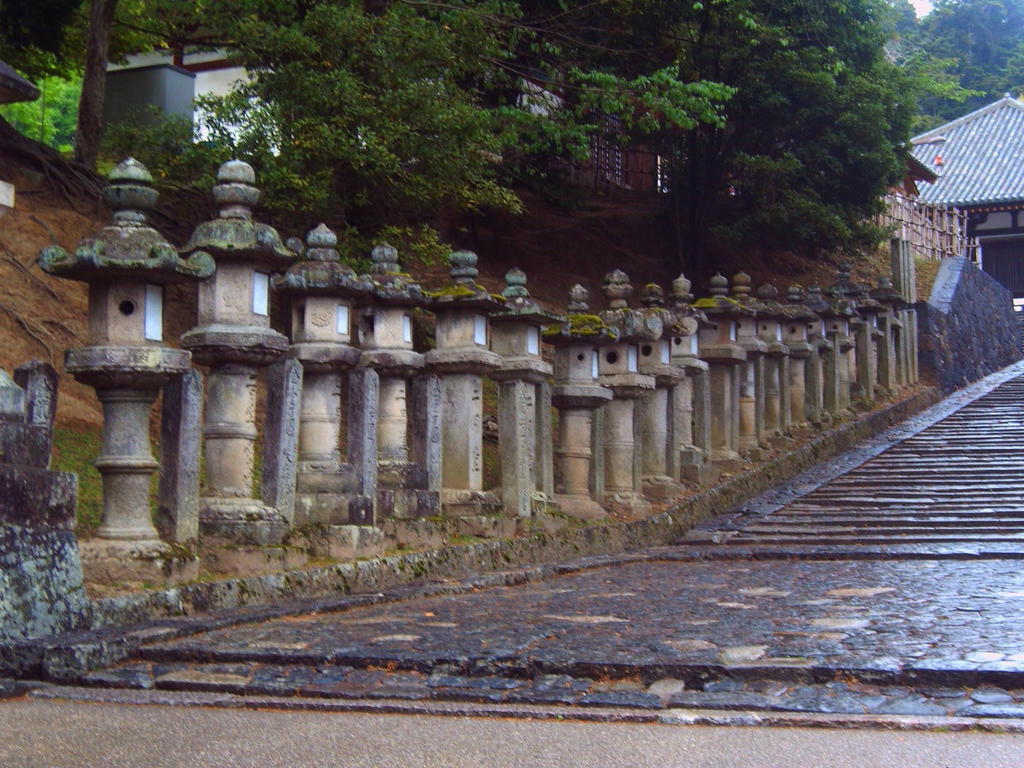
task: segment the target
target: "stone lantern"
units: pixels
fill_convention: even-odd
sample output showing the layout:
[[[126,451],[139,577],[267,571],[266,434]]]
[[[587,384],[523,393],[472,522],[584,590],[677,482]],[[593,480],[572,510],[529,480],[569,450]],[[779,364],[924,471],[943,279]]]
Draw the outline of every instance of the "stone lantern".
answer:
[[[502,356],[501,367],[489,375],[499,383],[499,452],[501,456],[502,498],[506,510],[512,512],[521,520],[530,518],[534,511],[546,511],[554,502],[553,459],[551,437],[551,384],[552,366],[541,358],[541,335],[544,326],[563,323],[564,318],[546,311],[529,295],[526,276],[520,269],[513,269],[505,274],[506,287],[501,294],[505,299],[505,310],[491,316],[491,350]]]
[[[765,377],[764,400],[764,427],[766,435],[775,441],[783,438],[791,423],[791,401],[789,395],[791,352],[784,339],[783,326],[794,314],[778,301],[779,290],[773,285],[765,283],[758,288],[757,296],[762,308],[756,319],[759,338],[766,344],[764,371]]]
[[[782,340],[789,350],[790,361],[788,386],[790,418],[790,432],[804,432],[809,424],[819,419],[819,398],[821,389],[819,351],[817,343],[812,342],[810,335],[811,324],[819,322],[817,316],[803,305],[803,291],[799,285],[791,285],[787,291],[786,315],[782,325]]]
[[[856,379],[859,386],[861,397],[869,403],[875,401],[875,390],[878,378],[878,345],[883,333],[879,327],[879,316],[886,310],[879,302],[871,297],[866,287],[858,284],[856,290],[851,296],[861,321],[857,327],[855,339],[856,351]]]
[[[718,273],[710,279],[710,296],[694,303],[695,308],[705,313],[710,324],[698,330],[699,356],[709,364],[710,390],[711,460],[721,469],[735,472],[745,464],[738,453],[739,435],[740,365],[746,361],[747,351],[737,341],[737,325],[742,319],[752,323],[752,311],[746,309],[728,295],[728,279]]]
[[[240,161],[229,161],[220,166],[212,195],[219,208],[219,217],[197,226],[182,253],[209,252],[218,263],[214,278],[199,284],[198,325],[183,336],[181,342],[197,362],[210,367],[206,383],[206,413],[203,431],[206,477],[199,513],[200,533],[235,544],[269,546],[280,543],[287,531],[293,510],[267,503],[267,494],[253,498],[257,381],[258,372],[283,356],[288,348],[288,338],[270,328],[270,283],[272,274],[287,267],[295,257],[271,226],[253,220],[253,208],[260,198],[252,166]],[[296,378],[302,375],[296,363],[288,387],[297,396]],[[267,439],[264,448],[269,451],[288,449]],[[270,477],[264,474],[263,491],[269,490]],[[268,418],[275,417],[268,406]],[[290,405],[297,410],[296,399]]]
[[[838,365],[836,361],[829,362],[835,353],[834,346],[826,331],[826,323],[823,314],[829,310],[829,305],[822,295],[820,287],[816,285],[810,285],[805,295],[799,285],[790,287],[790,300],[795,301],[797,295],[803,306],[814,316],[808,323],[808,340],[812,347],[812,360],[817,350],[817,366],[812,369],[808,367],[808,401],[813,412],[812,421],[819,421],[823,424],[830,422],[833,413],[826,409],[826,402],[835,403],[838,387]]]
[[[371,275],[374,301],[361,311],[359,339],[363,351],[360,364],[378,376],[379,392],[366,395],[367,408],[376,413],[377,423],[376,465],[365,470],[376,473],[377,498],[376,517],[387,520],[398,536],[399,521],[414,520],[438,514],[439,508],[441,446],[440,389],[437,377],[423,375],[424,355],[414,350],[413,331],[413,312],[427,304],[428,300],[417,281],[400,270],[397,250],[386,242],[373,247]]]
[[[670,324],[668,330],[671,341],[671,360],[673,365],[682,367],[686,375],[675,390],[678,431],[680,478],[700,485],[707,485],[717,479],[718,472],[709,462],[711,448],[710,435],[710,400],[708,363],[699,358],[698,331],[709,326],[707,317],[692,306],[691,281],[681,274],[672,281],[672,290],[668,298]]]
[[[215,270],[210,254],[195,249],[184,259],[147,222],[146,213],[157,200],[148,171],[136,161],[128,158],[112,171],[103,198],[114,211],[113,222],[94,237],[85,239],[72,255],[55,246],[43,250],[39,260],[44,271],[56,276],[89,283],[88,347],[67,350],[65,367],[76,379],[95,388],[104,413],[101,452],[95,463],[103,479],[103,518],[96,535],[100,541],[123,543],[121,556],[134,561],[139,577],[159,577],[159,572],[146,574],[168,555],[168,546],[160,542],[150,516],[150,476],[159,466],[150,453],[149,414],[162,386],[191,369],[189,352],[163,347],[163,289],[166,284],[209,277]],[[101,558],[117,559],[117,547],[107,545]],[[90,559],[90,553],[83,550],[83,559]]]
[[[733,278],[733,298],[750,314],[746,317],[737,318],[737,342],[747,353],[746,361],[741,364],[740,399],[739,449],[754,461],[764,458],[761,445],[764,433],[765,387],[765,359],[767,344],[760,338],[758,330],[758,319],[765,307],[751,294],[752,282],[748,274],[739,271]]]
[[[893,286],[889,277],[883,276],[879,278],[877,288],[871,291],[871,297],[881,305],[882,310],[878,317],[878,323],[881,334],[879,338],[877,362],[878,368],[878,383],[889,395],[906,380],[901,379],[898,362],[900,359],[899,352],[901,341],[902,325],[899,312],[903,302],[902,296]]]
[[[829,300],[822,297],[819,286],[810,286],[808,293],[806,305],[822,319],[824,332],[832,345],[825,359],[824,370],[824,409],[835,416],[850,410],[850,382],[847,355],[854,345],[850,332],[850,320],[856,314],[851,303],[840,296],[832,295]]]
[[[856,341],[862,334],[864,319],[857,311],[857,298],[860,292],[860,287],[851,280],[852,265],[845,261],[838,264],[836,280],[827,292],[833,301],[842,300],[855,310],[848,320],[848,333],[851,343],[845,353],[845,368],[844,375],[848,383],[851,397],[863,394],[858,371],[864,361],[858,359],[860,346]]]
[[[376,475],[365,471],[366,462],[376,463],[376,448],[368,454],[365,434],[376,431],[376,423],[364,423],[371,410],[364,407],[365,396],[362,377],[346,375],[360,361],[361,351],[354,343],[356,309],[367,301],[373,287],[368,277],[356,275],[353,269],[339,260],[336,235],[323,224],[308,233],[302,259],[273,281],[274,290],[287,298],[292,343],[289,353],[302,364],[303,374],[299,422],[295,515],[293,524],[319,523],[331,526],[366,523],[373,520],[372,511],[376,488],[366,483]],[[347,448],[343,462],[340,441],[343,394],[348,390]]]
[[[662,330],[660,337],[642,341],[639,345],[639,373],[654,376],[655,390],[638,402],[638,425],[641,436],[641,473],[644,495],[649,498],[663,500],[677,497],[682,490],[680,483],[680,436],[682,415],[677,411],[678,401],[676,390],[687,378],[685,368],[672,361],[673,315],[666,309],[662,287],[650,282],[641,289],[641,314],[652,322],[660,323]]]
[[[440,376],[442,393],[442,512],[448,516],[460,519],[461,531],[473,535],[504,535],[513,531],[502,529],[495,518],[504,509],[501,500],[483,489],[483,378],[498,370],[502,362],[500,356],[489,349],[490,339],[489,314],[503,309],[503,303],[490,295],[486,289],[475,282],[477,274],[477,255],[471,252],[458,250],[449,256],[451,282],[439,291],[432,293],[432,309],[436,318],[436,348],[425,354],[425,361],[431,371]]]
[[[594,428],[595,410],[612,400],[612,391],[599,384],[599,347],[617,339],[617,331],[608,327],[600,317],[589,313],[587,290],[577,284],[572,287],[567,308],[567,317],[561,325],[549,327],[544,334],[544,341],[555,346],[554,383],[551,401],[560,413],[556,500],[562,512],[573,517],[588,520],[600,520],[608,516],[599,502],[604,496],[603,447],[599,430]]]
[[[642,496],[642,474],[643,438],[637,447],[637,401],[650,395],[655,389],[655,377],[639,371],[639,345],[659,340],[663,333],[663,322],[659,316],[641,313],[628,307],[627,300],[634,289],[621,269],[606,274],[602,290],[608,303],[608,308],[599,314],[603,322],[617,331],[617,338],[600,345],[598,363],[599,383],[613,391],[613,400],[603,407],[604,477],[604,507],[639,517],[649,512],[651,506]]]

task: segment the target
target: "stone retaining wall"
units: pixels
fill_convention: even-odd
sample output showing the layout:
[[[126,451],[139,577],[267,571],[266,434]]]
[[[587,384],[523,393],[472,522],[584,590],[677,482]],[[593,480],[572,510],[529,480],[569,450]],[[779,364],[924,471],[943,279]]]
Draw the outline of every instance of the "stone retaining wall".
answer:
[[[920,328],[920,362],[935,373],[938,386],[945,394],[1009,365],[1021,358],[1018,321],[1012,302],[1012,293],[965,257],[943,259],[928,301],[917,305]]]
[[[821,435],[795,449],[681,501],[669,511],[647,519],[625,523],[596,525],[504,540],[495,540],[291,572],[218,581],[95,601],[93,605],[98,626],[122,624],[154,618],[248,605],[377,591],[428,579],[463,577],[477,573],[521,566],[556,562],[588,556],[617,554],[669,543],[699,523],[731,509],[819,463],[832,458],[939,401],[937,390],[929,387],[909,397]]]

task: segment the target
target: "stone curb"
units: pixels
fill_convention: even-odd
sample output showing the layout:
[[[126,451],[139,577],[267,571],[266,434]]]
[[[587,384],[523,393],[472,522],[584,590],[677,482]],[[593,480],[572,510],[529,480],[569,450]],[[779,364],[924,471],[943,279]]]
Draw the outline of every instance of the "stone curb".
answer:
[[[670,543],[701,522],[721,514],[816,465],[841,454],[940,401],[938,390],[929,388],[823,434],[792,451],[687,498],[667,512],[639,521],[535,534],[514,539],[488,541],[296,571],[215,581],[91,601],[93,630],[38,638],[0,647],[0,675],[71,682],[88,671],[124,660],[139,646],[158,637],[164,639],[236,624],[314,610],[340,610],[369,602],[392,601],[443,591],[454,592],[489,586],[516,584],[576,570],[625,562],[637,557],[624,554]],[[214,620],[193,616],[214,611],[226,612]],[[458,583],[424,584],[432,580],[465,580]]]
[[[199,706],[219,708],[413,715],[460,717],[479,717],[609,723],[655,724],[670,726],[742,726],[809,727],[856,729],[864,728],[909,731],[929,731],[960,732],[969,730],[998,733],[1024,733],[1024,720],[1012,718],[989,718],[895,715],[863,715],[675,708],[658,711],[611,707],[588,708],[529,704],[486,704],[462,701],[345,700],[299,697],[285,699],[265,696],[240,696],[220,693],[111,689],[94,689],[59,686],[46,686],[32,689],[28,694],[31,698],[43,700],[65,700],[113,704],[175,706]]]

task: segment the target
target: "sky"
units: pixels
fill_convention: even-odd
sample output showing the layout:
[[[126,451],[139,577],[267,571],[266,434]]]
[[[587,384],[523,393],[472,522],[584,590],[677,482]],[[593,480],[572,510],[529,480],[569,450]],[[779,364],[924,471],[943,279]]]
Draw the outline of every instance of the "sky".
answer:
[[[919,19],[931,11],[932,5],[931,0],[911,0],[911,3],[914,7]]]

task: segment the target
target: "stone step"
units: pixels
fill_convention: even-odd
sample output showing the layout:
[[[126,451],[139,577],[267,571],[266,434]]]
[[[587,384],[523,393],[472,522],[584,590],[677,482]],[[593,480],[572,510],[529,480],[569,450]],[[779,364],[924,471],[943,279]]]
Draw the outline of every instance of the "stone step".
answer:
[[[741,524],[740,530],[758,530],[764,527],[783,527],[794,528],[839,526],[866,529],[887,529],[906,528],[910,529],[931,528],[946,530],[953,528],[962,528],[976,531],[987,527],[995,531],[1024,528],[1024,520],[1007,521],[990,518],[965,519],[961,518],[930,519],[841,517],[803,518],[795,519],[784,516],[778,517],[772,516],[764,520]]]
[[[953,535],[939,534],[918,534],[902,536],[878,536],[855,534],[845,536],[834,534],[809,533],[805,536],[785,535],[781,534],[773,535],[766,534],[753,536],[746,536],[741,533],[729,537],[721,543],[732,545],[765,544],[790,544],[805,543],[812,538],[815,545],[826,546],[845,544],[856,544],[921,543],[937,544],[942,543],[974,543],[1016,541],[1024,542],[1024,531],[1008,534]]]
[[[1024,525],[1008,529],[988,526],[975,528],[963,526],[934,527],[926,529],[910,527],[885,527],[850,525],[792,526],[765,526],[749,526],[737,529],[738,534],[745,537],[782,535],[787,536],[813,536],[850,535],[860,537],[893,537],[898,538],[928,536],[951,536],[972,539],[995,537],[1019,537],[1024,535]]]

